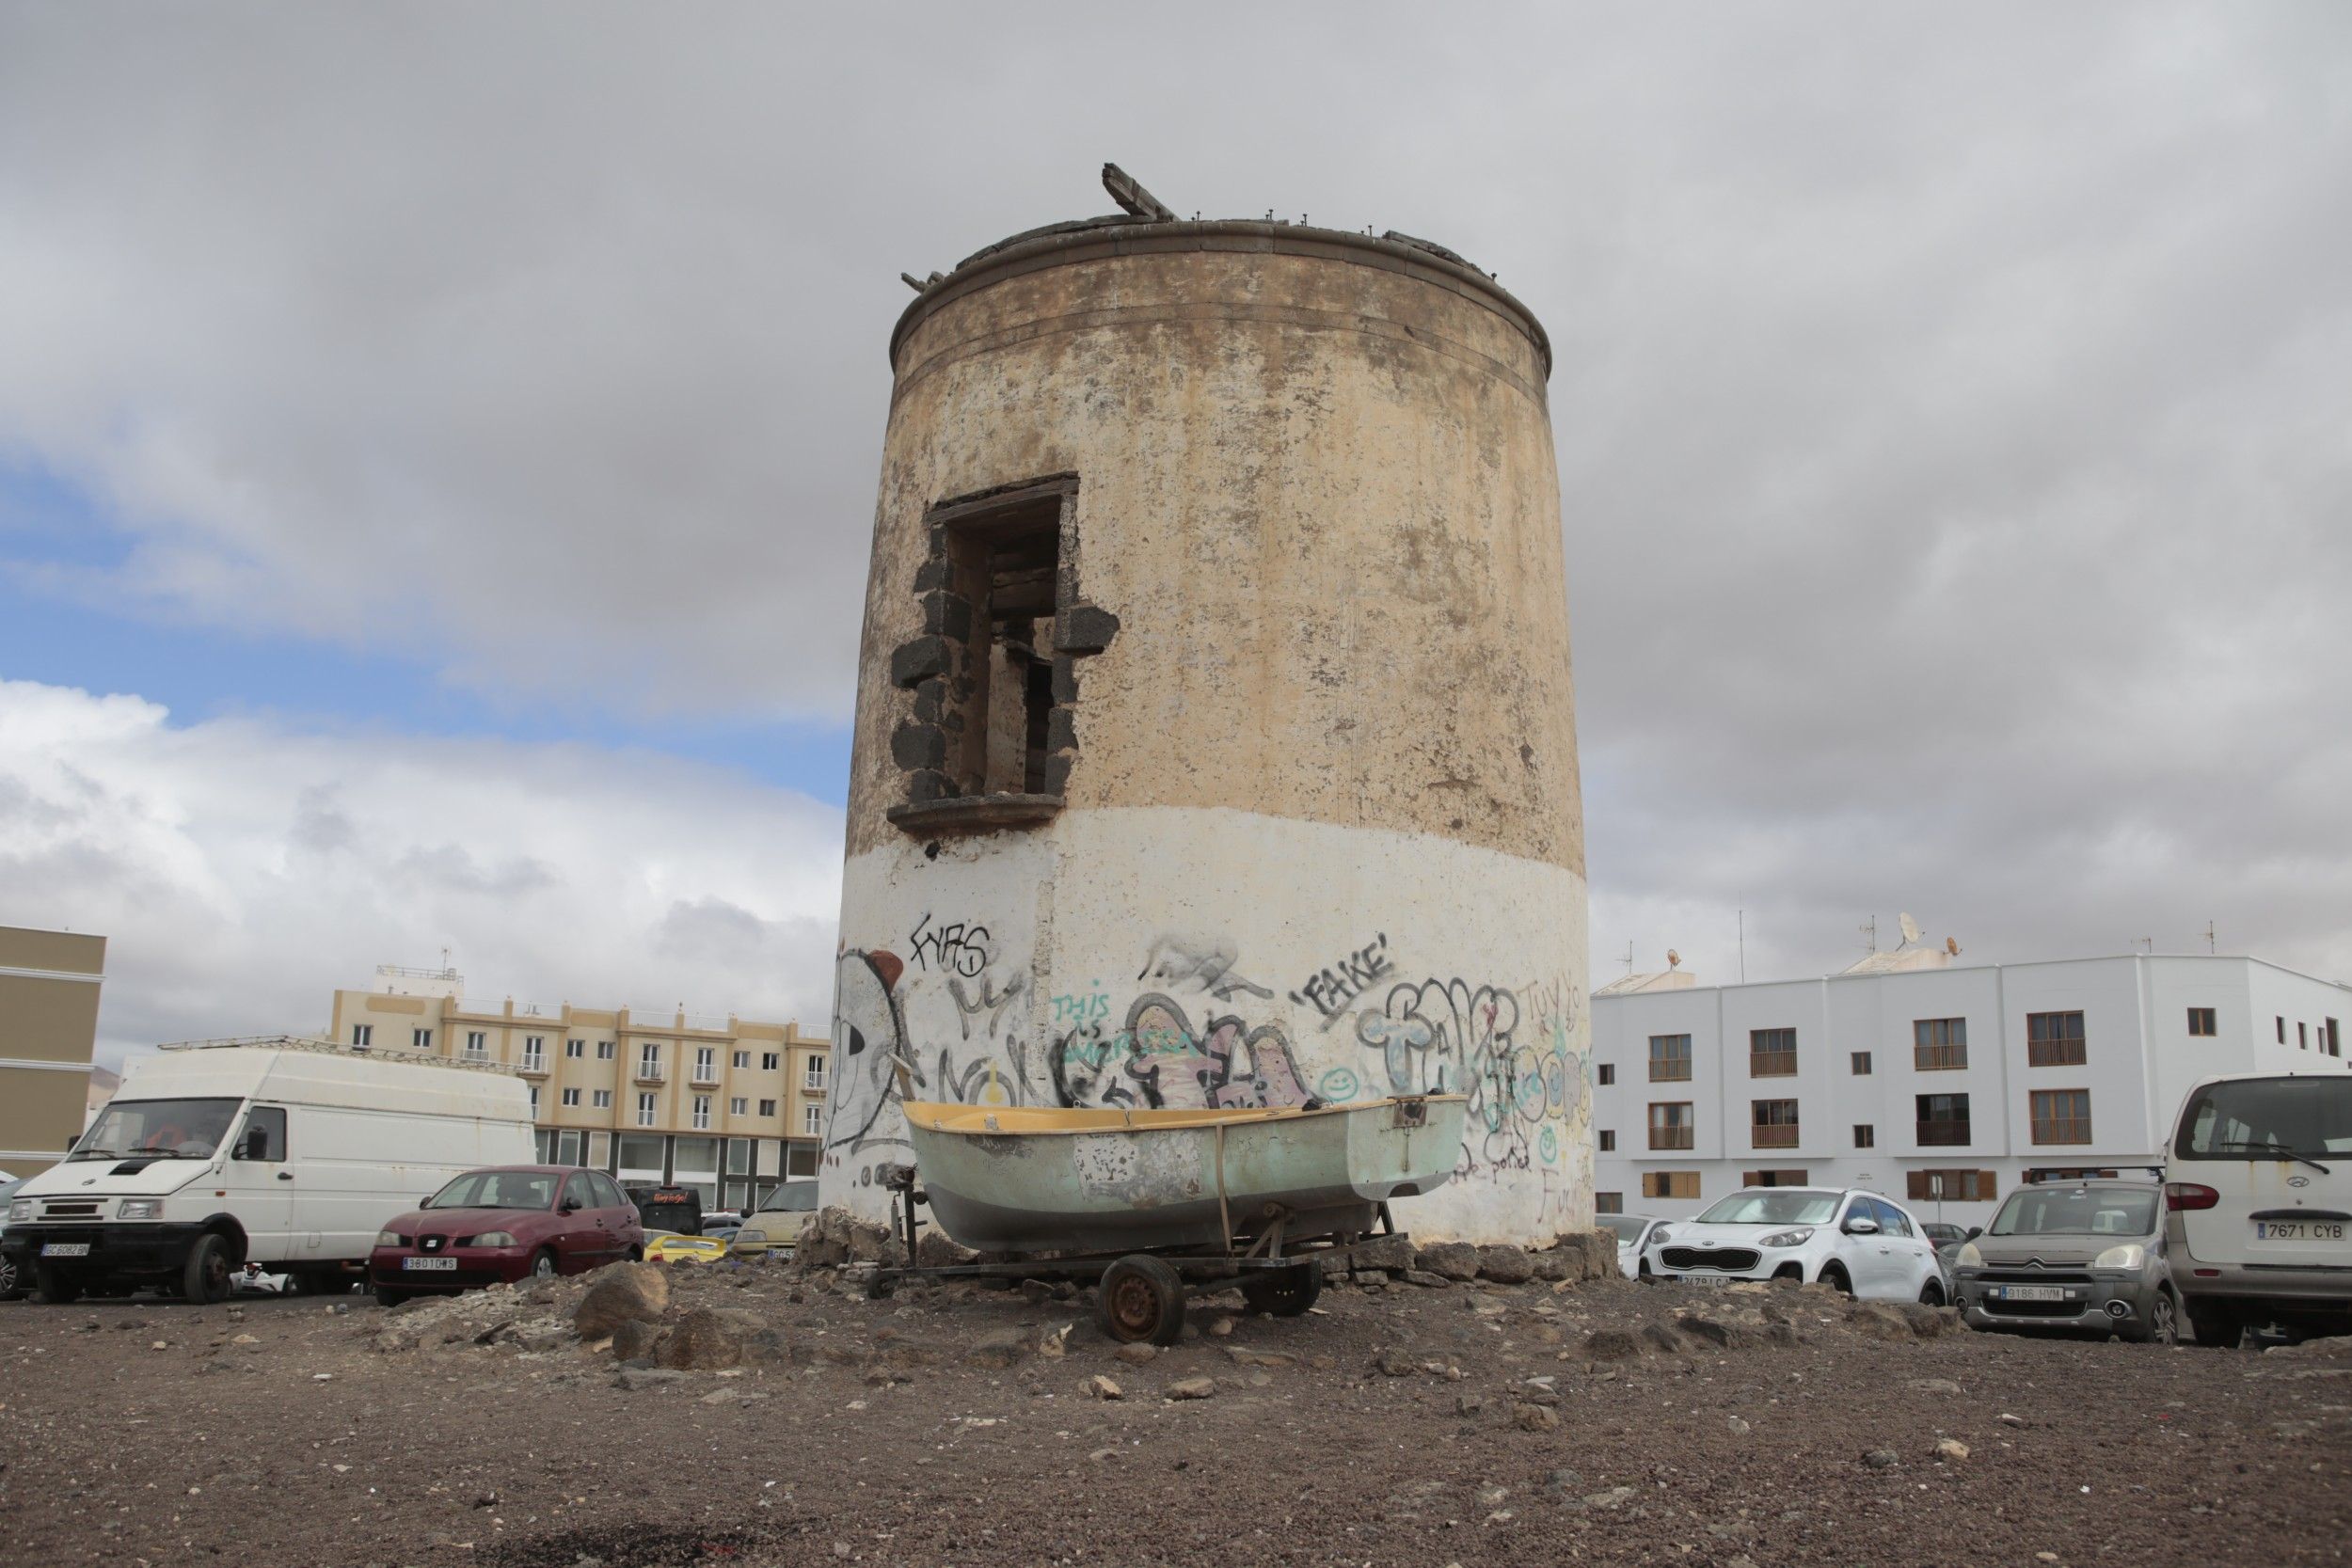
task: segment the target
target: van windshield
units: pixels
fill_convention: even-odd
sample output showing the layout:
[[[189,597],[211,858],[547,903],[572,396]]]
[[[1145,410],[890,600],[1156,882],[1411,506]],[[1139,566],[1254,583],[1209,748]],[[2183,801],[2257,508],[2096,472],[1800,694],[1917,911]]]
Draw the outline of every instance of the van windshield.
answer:
[[[814,1180],[782,1183],[771,1191],[759,1205],[759,1212],[811,1212],[817,1207],[817,1183]]]
[[[2076,1188],[2016,1191],[1996,1214],[1987,1230],[1994,1236],[2048,1234],[2142,1237],[2153,1233],[2156,1221],[2156,1192],[2109,1188]]]
[[[2352,1157],[2352,1077],[2329,1078],[2297,1075],[2216,1083],[2196,1091],[2184,1108],[2173,1151],[2177,1158],[2187,1160],[2309,1159],[2315,1157]]]
[[[133,1156],[210,1159],[216,1151],[242,1102],[236,1098],[116,1101],[109,1103],[68,1156],[69,1161],[116,1159]]]

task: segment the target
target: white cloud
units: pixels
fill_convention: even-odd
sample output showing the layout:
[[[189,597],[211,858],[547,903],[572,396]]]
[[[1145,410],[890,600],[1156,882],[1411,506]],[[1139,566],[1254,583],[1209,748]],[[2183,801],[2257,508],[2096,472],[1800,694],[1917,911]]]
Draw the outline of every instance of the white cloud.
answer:
[[[263,720],[231,718],[178,727],[151,702],[19,682],[0,682],[0,923],[72,927],[110,938],[100,1032],[105,1057],[167,1038],[323,1030],[334,988],[365,986],[379,961],[437,965],[446,944],[475,995],[609,1006],[626,1003],[826,1025],[837,899],[841,815],[805,798],[666,758],[582,748],[422,738],[366,729],[298,734]]]

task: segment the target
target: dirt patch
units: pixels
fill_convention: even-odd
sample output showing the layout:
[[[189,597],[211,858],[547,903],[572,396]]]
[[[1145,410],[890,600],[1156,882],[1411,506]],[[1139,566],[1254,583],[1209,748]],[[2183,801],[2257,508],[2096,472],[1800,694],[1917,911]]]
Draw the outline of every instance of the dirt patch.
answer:
[[[200,1562],[602,1568],[644,1564],[1218,1563],[1532,1564],[1672,1561],[1708,1568],[1829,1563],[2339,1562],[2345,1548],[2352,1365],[2329,1348],[2259,1354],[1974,1335],[1933,1308],[1855,1305],[1816,1289],[1700,1290],[1624,1282],[1333,1286],[1305,1318],[1256,1316],[1232,1292],[1194,1304],[1183,1343],[1143,1357],[1098,1333],[1086,1299],[955,1286],[869,1301],[850,1278],[756,1265],[671,1272],[671,1299],[633,1349],[685,1343],[714,1370],[664,1366],[569,1328],[588,1281],[565,1281],[381,1310],[358,1298],[197,1309],[145,1300],[75,1307],[0,1305],[0,1561]]]

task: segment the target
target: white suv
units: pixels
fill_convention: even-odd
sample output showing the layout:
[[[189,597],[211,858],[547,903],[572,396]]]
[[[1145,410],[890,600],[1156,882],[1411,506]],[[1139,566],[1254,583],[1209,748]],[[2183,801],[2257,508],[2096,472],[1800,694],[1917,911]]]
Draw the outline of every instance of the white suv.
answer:
[[[1855,1296],[1945,1304],[1944,1275],[1933,1245],[1909,1212],[1883,1196],[1866,1192],[1778,1187],[1744,1189],[1719,1201],[1692,1221],[1672,1221],[1654,1229],[1644,1246],[1640,1269],[1653,1277],[1711,1284],[1782,1277],[1830,1284]]]
[[[2167,1244],[2173,1284],[2201,1345],[2235,1345],[2246,1328],[2274,1323],[2337,1334],[2352,1332],[2352,1074],[2275,1073],[2210,1079],[2190,1089],[2182,1108],[2166,1166]]]

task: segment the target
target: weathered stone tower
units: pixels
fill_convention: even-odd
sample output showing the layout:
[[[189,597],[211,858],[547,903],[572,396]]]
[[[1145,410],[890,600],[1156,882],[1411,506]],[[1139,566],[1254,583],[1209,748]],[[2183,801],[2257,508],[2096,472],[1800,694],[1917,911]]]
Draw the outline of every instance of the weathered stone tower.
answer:
[[[1549,344],[1532,313],[1486,275],[1429,243],[1261,221],[1180,221],[1114,167],[1104,169],[1126,214],[1052,226],[998,243],[923,284],[890,340],[896,379],[875,522],[850,786],[823,1201],[881,1214],[874,1169],[909,1157],[888,1063],[904,1056],[924,1098],[1054,1104],[1256,1104],[1453,1088],[1471,1097],[1456,1180],[1398,1215],[1418,1235],[1525,1242],[1592,1223],[1585,1000],[1586,893],[1557,483],[1547,410]]]

